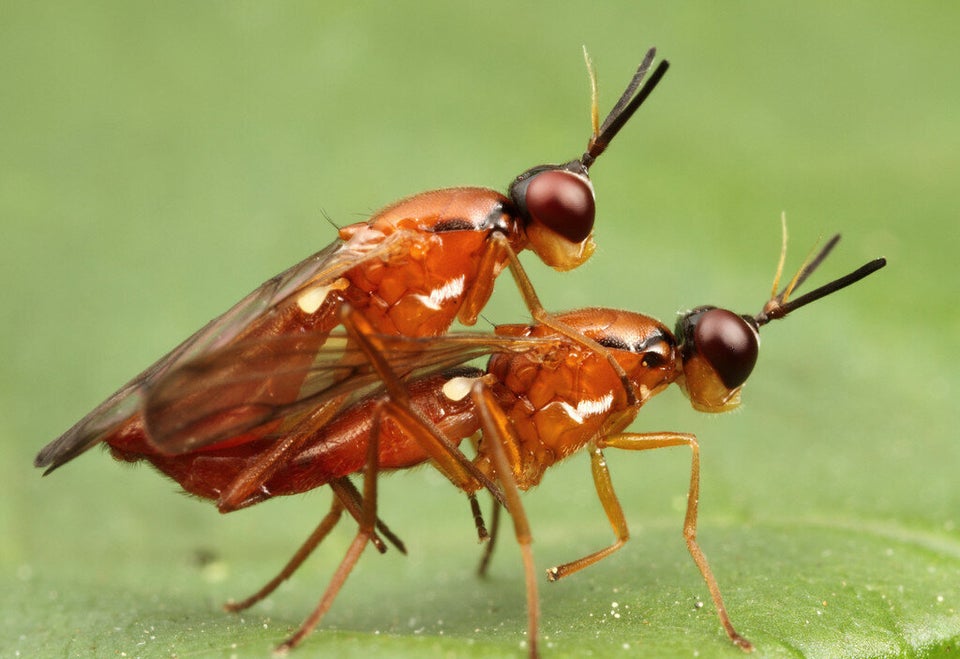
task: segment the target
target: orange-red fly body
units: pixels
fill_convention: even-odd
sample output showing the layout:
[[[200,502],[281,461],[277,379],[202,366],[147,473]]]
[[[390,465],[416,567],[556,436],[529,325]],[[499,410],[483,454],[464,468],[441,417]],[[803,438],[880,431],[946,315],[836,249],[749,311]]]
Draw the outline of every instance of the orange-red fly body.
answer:
[[[661,60],[644,83],[656,53],[651,48],[603,124],[597,121],[595,84],[593,104],[593,133],[583,156],[564,164],[536,166],[516,177],[505,196],[491,189],[464,187],[425,192],[393,203],[365,222],[343,227],[336,242],[268,281],[130,381],[38,454],[34,465],[52,471],[99,443],[143,441],[171,455],[241,445],[270,437],[274,447],[218,493],[217,506],[224,512],[250,505],[263,485],[308,436],[322,427],[348,400],[344,397],[315,401],[305,389],[301,373],[323,347],[332,331],[343,322],[342,309],[348,307],[377,333],[416,337],[443,335],[455,319],[472,325],[492,293],[495,277],[509,267],[534,318],[572,335],[544,311],[516,255],[529,247],[547,264],[562,271],[578,266],[592,254],[595,201],[588,169],[661,80],[669,64]],[[160,401],[154,392],[168,390],[185,378],[195,393]],[[204,370],[211,354],[229,354],[232,361]],[[282,341],[287,349],[280,354],[263,348],[268,340]],[[468,461],[456,457],[465,469],[482,478]],[[215,388],[219,395],[214,400],[207,393]]]
[[[311,363],[293,371],[311,392],[312,402],[363,392],[304,439],[265,480],[247,504],[328,485],[335,492],[329,513],[279,574],[254,595],[227,607],[239,611],[260,601],[291,575],[337,523],[346,509],[359,523],[359,530],[314,612],[280,648],[291,649],[313,630],[330,606],[368,543],[383,547],[382,537],[403,547],[377,516],[377,479],[379,471],[401,469],[431,461],[469,496],[488,488],[511,515],[524,562],[528,605],[528,641],[531,656],[538,654],[539,606],[529,524],[518,493],[539,484],[547,468],[579,450],[588,450],[596,492],[616,536],[612,545],[546,571],[549,581],[560,579],[597,562],[623,547],[629,536],[626,520],[612,483],[603,449],[647,450],[686,445],[693,453],[683,534],[692,557],[704,579],[726,633],[744,651],[754,647],[732,624],[718,586],[696,536],[699,494],[699,445],[694,434],[676,432],[626,433],[643,404],[674,382],[684,391],[697,411],[720,412],[735,408],[759,353],[759,330],[765,324],[862,279],[886,264],[880,258],[803,296],[788,299],[836,245],[836,236],[778,293],[754,316],[706,306],[682,314],[673,332],[654,318],[631,312],[591,308],[556,315],[558,321],[606,349],[627,376],[633,396],[624,391],[619,374],[606,357],[544,324],[500,326],[494,334],[452,334],[427,340],[379,333],[358,314],[355,322],[344,324],[355,342],[327,343]],[[273,451],[277,440],[270,437],[176,453],[160,451],[147,437],[112,436],[107,441],[116,459],[149,462],[197,496],[217,500],[221,492]],[[229,371],[234,358],[246,353],[229,348],[212,352],[170,381],[170,389],[153,392],[164,406],[202,394],[189,385],[194,373]],[[265,337],[259,346],[280,358],[299,347],[283,336]],[[468,439],[475,441],[470,470],[452,457],[467,459],[459,447]],[[482,354],[492,355],[485,371],[460,365]],[[363,474],[362,494],[348,477]],[[220,407],[216,415],[231,414],[236,410]],[[369,388],[382,380],[387,391]],[[218,377],[224,390],[233,383]],[[205,392],[217,399],[218,389]]]

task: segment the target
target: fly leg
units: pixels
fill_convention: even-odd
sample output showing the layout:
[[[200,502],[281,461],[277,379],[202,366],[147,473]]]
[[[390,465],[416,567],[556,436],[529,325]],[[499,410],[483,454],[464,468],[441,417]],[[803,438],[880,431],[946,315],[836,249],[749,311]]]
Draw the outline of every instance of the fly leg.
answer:
[[[511,513],[524,564],[527,597],[529,653],[531,657],[538,657],[539,603],[529,527],[519,496],[519,491],[512,465],[519,462],[515,443],[510,441],[512,431],[509,420],[482,382],[476,382],[469,393],[477,408],[484,440],[491,448],[491,457],[499,486],[464,455],[456,445],[412,407],[409,394],[376,344],[375,334],[365,331],[363,319],[348,311],[344,323],[353,338],[362,349],[384,383],[389,397],[382,405],[382,410],[389,415],[392,421],[415,440],[434,461],[435,465],[461,490],[471,495],[481,488],[485,488]]]
[[[547,569],[547,577],[549,581],[556,581],[593,564],[612,554],[623,546],[629,538],[629,531],[623,511],[615,492],[613,486],[603,453],[597,445],[590,445],[591,469],[598,497],[612,527],[616,538],[613,544],[574,561]]]
[[[342,477],[330,482],[329,485],[346,509],[359,524],[361,519],[362,511],[362,496],[350,479],[346,477]],[[377,529],[401,554],[407,555],[405,544],[378,516],[376,524]],[[386,552],[386,547],[376,534],[371,538],[374,545],[381,554]]]
[[[490,235],[487,248],[483,255],[479,269],[479,274],[472,288],[468,291],[458,318],[466,325],[473,325],[476,321],[480,311],[491,294],[498,265],[505,259],[512,275],[531,315],[535,321],[552,329],[560,334],[605,358],[622,383],[627,399],[627,404],[633,406],[636,402],[636,397],[628,377],[623,368],[607,348],[561,321],[545,310],[537,295],[534,287],[515,252],[503,234],[495,232]]]
[[[499,486],[485,474],[449,439],[413,408],[409,394],[376,343],[376,338],[361,315],[347,308],[344,313],[343,323],[351,337],[363,351],[384,384],[390,399],[388,403],[391,417],[406,430],[434,462],[435,466],[461,491],[472,493],[482,488],[487,490],[496,498],[505,504],[504,496]]]
[[[477,574],[482,578],[486,577],[495,547],[497,537],[498,537],[502,507],[498,501],[494,498],[488,537],[482,556],[477,569]]]
[[[513,436],[512,423],[481,380],[472,386],[470,395],[476,406],[485,442],[499,482],[502,486],[506,501],[505,505],[513,521],[515,535],[520,548],[524,567],[528,616],[528,648],[530,657],[538,657],[539,601],[535,566],[532,550],[532,536],[527,517],[520,498],[519,488],[513,467],[518,463],[519,457],[514,449],[515,444],[509,440]],[[485,562],[480,567],[485,570]],[[497,501],[495,511],[499,508]]]
[[[480,506],[475,493],[468,493],[468,499],[470,504],[471,510],[478,536],[478,541],[483,542],[490,537],[485,524]]]
[[[330,509],[313,532],[278,574],[254,594],[238,602],[230,601],[224,604],[224,609],[231,612],[237,612],[247,609],[265,598],[270,594],[284,581],[292,575],[340,520],[344,507],[339,498],[335,495]]]
[[[336,400],[331,403],[321,407],[299,420],[283,440],[239,475],[221,496],[217,506],[223,513],[242,507],[243,502],[264,486],[289,457],[295,454],[316,430],[331,419],[342,405],[342,401]],[[361,516],[360,495],[346,477],[330,482],[331,487],[334,491],[334,499],[330,509],[313,532],[295,553],[281,571],[254,594],[238,602],[228,602],[223,606],[226,610],[235,612],[246,609],[267,597],[297,570],[340,520],[343,510],[347,510],[359,523]],[[402,552],[406,553],[403,543],[379,518],[375,525],[387,539]],[[374,532],[371,540],[381,554],[387,549],[382,539]]]
[[[483,521],[481,512],[475,496],[471,496],[472,511],[477,522],[481,542],[486,541],[477,569],[477,575],[481,578],[486,578],[499,533],[502,506],[496,498],[492,498],[492,507],[489,530],[484,525],[482,533],[479,526]],[[479,432],[470,438],[473,447],[479,454]]]
[[[231,612],[238,612],[246,609],[263,600],[292,575],[324,539],[339,521],[345,507],[359,523],[361,519],[362,505],[361,495],[349,479],[344,477],[330,483],[334,495],[330,510],[312,533],[278,574],[254,594],[238,602],[230,601],[224,605],[224,609]],[[401,553],[406,554],[405,545],[378,517],[376,527]],[[386,551],[386,547],[378,537],[374,536],[372,542],[382,554]]]
[[[615,435],[597,440],[591,458],[595,483],[598,495],[617,536],[617,541],[609,547],[572,562],[549,569],[548,575],[551,580],[556,580],[597,562],[623,545],[629,536],[621,508],[615,493],[600,449],[607,447],[640,451],[676,446],[687,446],[692,450],[691,472],[686,513],[683,526],[683,534],[688,550],[703,578],[716,608],[722,626],[733,643],[748,653],[753,650],[753,645],[735,630],[730,620],[717,582],[705,556],[696,539],[697,529],[700,471],[700,456],[698,442],[694,434],[668,432],[655,433],[627,433]]]
[[[364,476],[361,517],[358,532],[330,581],[318,605],[294,634],[276,648],[276,652],[284,653],[295,647],[314,630],[330,607],[348,577],[363,551],[374,536],[377,519],[377,487],[379,460],[379,447],[381,420],[388,403],[378,407],[373,416],[370,437],[368,442]]]

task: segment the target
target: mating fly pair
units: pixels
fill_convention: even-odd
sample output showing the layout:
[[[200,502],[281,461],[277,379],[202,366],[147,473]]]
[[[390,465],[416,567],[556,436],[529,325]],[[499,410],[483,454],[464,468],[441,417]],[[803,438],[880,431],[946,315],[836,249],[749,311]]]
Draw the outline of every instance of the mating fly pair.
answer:
[[[643,84],[655,56],[651,49],[605,122],[599,124],[594,96],[594,131],[583,157],[561,165],[534,167],[516,178],[506,196],[482,188],[456,188],[423,193],[391,205],[366,222],[343,228],[336,243],[270,280],[147,369],[39,453],[34,464],[49,472],[101,442],[120,460],[150,462],[192,494],[214,501],[222,513],[327,484],[334,493],[330,512],[278,576],[252,597],[228,607],[237,611],[260,600],[290,575],[347,511],[359,524],[359,532],[315,611],[281,647],[293,647],[317,625],[368,542],[384,550],[383,538],[403,549],[399,539],[376,517],[376,473],[431,461],[476,504],[475,493],[485,489],[508,508],[523,551],[527,584],[530,650],[535,655],[539,617],[529,529],[517,492],[537,484],[547,466],[587,446],[599,495],[618,537],[612,546],[549,572],[557,579],[607,556],[626,541],[626,525],[600,452],[607,445],[638,450],[685,443],[695,451],[684,532],[692,555],[706,580],[728,634],[743,647],[750,647],[728,621],[718,589],[695,539],[697,480],[696,439],[682,434],[635,435],[622,432],[644,402],[674,381],[685,388],[697,408],[712,411],[732,406],[756,356],[756,332],[762,324],[882,267],[879,261],[791,303],[777,295],[759,315],[745,319],[717,310],[697,310],[675,335],[652,319],[630,313],[595,309],[557,315],[546,314],[515,256],[528,246],[547,264],[561,270],[575,267],[591,256],[595,204],[588,169],[661,80],[668,63],[660,62]],[[494,335],[447,335],[454,319],[472,325],[492,292],[494,278],[509,267],[536,324],[502,328]],[[460,365],[487,353],[493,356],[485,373]],[[473,459],[459,449],[463,439],[480,437]],[[826,250],[795,278],[791,291],[824,257]],[[363,472],[363,492],[349,479]],[[375,390],[382,381],[388,394]]]

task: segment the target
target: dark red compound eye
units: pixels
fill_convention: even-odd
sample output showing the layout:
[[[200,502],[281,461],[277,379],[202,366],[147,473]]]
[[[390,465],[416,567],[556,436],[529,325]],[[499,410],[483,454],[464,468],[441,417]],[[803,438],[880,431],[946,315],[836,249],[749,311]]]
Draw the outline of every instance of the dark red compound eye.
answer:
[[[540,224],[574,243],[581,243],[591,234],[595,217],[595,201],[592,188],[587,180],[571,172],[559,169],[546,171],[535,175],[528,183],[525,193],[525,206],[532,221]]]
[[[711,309],[704,312],[697,321],[693,337],[697,352],[709,362],[725,386],[733,389],[743,384],[752,372],[758,356],[758,334],[742,317],[723,309]]]

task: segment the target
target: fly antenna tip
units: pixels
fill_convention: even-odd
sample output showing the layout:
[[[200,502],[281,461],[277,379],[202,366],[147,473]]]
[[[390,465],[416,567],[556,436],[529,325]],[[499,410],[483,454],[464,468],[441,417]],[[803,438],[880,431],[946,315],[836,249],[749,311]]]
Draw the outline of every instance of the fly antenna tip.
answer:
[[[607,147],[611,141],[656,87],[668,69],[669,61],[661,60],[648,79],[642,84],[653,63],[656,53],[656,48],[650,48],[618,101],[597,129],[595,120],[593,134],[588,144],[587,150],[581,158],[582,164],[588,168]]]
[[[786,217],[785,210],[781,212],[781,250],[771,290],[771,299],[777,298],[777,291],[785,264],[788,240],[788,235]]]
[[[591,141],[596,139],[599,133],[599,98],[598,79],[595,67],[587,49],[586,45],[583,45],[583,55],[587,70],[591,88],[591,124],[592,128]]]
[[[789,301],[787,299],[791,293],[801,285],[822,263],[840,240],[840,234],[834,234],[813,257],[808,259],[784,290],[770,299],[753,319],[758,327],[778,318],[783,318],[797,309],[849,286],[886,266],[886,259],[882,257],[872,260],[850,273]]]

